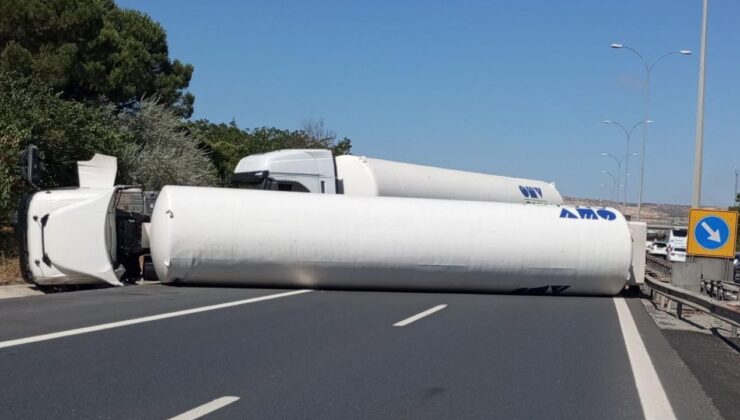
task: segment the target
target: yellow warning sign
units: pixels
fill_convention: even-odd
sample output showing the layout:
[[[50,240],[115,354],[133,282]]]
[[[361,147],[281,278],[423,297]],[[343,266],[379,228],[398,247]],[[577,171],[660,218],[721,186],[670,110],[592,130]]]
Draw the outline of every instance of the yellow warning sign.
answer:
[[[713,210],[703,209],[690,209],[687,247],[687,255],[723,258],[734,258],[737,232],[738,213],[734,211]]]

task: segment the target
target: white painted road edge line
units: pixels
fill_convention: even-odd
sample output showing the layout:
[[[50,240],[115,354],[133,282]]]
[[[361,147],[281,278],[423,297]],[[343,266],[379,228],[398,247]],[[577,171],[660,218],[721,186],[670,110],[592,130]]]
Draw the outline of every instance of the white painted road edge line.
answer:
[[[447,304],[442,304],[422,312],[403,320],[392,325],[395,327],[402,327],[441,310],[447,307]]]
[[[226,396],[219,398],[188,411],[170,419],[171,420],[194,420],[204,416],[239,400],[239,397],[231,396]]]
[[[143,323],[198,313],[237,306],[242,305],[285,297],[311,292],[312,290],[305,289],[294,291],[229,302],[161,314],[97,325],[63,331],[0,342],[0,349],[10,347],[76,335]]]
[[[647,420],[660,419],[671,420],[676,418],[667,396],[641,337],[627,304],[623,298],[613,298],[632,370],[644,416]]]

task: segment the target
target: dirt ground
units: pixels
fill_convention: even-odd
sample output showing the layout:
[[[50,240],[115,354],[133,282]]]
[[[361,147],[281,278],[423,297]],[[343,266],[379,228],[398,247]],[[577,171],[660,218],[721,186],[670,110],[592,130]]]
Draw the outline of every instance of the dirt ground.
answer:
[[[15,236],[13,229],[7,226],[0,226],[0,285],[23,283],[18,263]]]
[[[0,257],[0,285],[15,284],[20,284],[24,282],[21,276],[19,269],[18,262],[17,258]]]

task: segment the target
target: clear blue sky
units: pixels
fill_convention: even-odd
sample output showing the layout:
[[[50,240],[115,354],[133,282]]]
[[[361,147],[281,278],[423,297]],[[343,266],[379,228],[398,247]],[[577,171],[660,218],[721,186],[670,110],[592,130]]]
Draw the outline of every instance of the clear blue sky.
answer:
[[[196,97],[194,117],[225,123],[233,118],[244,128],[267,126],[297,129],[306,118],[324,118],[331,129],[353,140],[353,154],[506,175],[552,180],[565,195],[598,198],[608,193],[599,185],[612,183],[602,170],[616,171],[616,164],[599,153],[625,154],[626,142],[617,128],[600,123],[606,118],[632,124],[643,119],[642,67],[636,56],[625,50],[609,49],[611,42],[625,43],[652,59],[668,51],[686,48],[696,51],[694,56],[669,56],[655,67],[651,89],[651,120],[646,157],[645,202],[690,203],[694,151],[701,0],[527,0],[446,2],[434,1],[232,1],[118,0],[119,5],[143,11],[162,24],[168,33],[171,56],[196,66],[190,89]],[[729,205],[734,187],[734,167],[740,168],[740,32],[737,27],[740,5],[736,0],[711,0],[707,79],[703,205]],[[636,201],[639,159],[631,161],[630,199]],[[633,134],[632,152],[639,152],[641,132]]]

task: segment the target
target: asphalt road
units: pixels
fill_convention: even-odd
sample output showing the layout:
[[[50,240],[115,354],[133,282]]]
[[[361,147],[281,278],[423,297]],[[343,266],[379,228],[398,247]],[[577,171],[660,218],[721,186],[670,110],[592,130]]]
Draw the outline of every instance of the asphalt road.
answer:
[[[0,302],[0,418],[171,418],[217,399],[216,408],[208,418],[595,418],[641,418],[644,413],[613,298],[377,292],[316,291],[16,345],[7,344],[11,340],[287,292],[283,290],[171,287],[152,285],[13,299]],[[677,418],[716,418],[719,413],[696,379],[635,298],[626,301],[673,410]],[[437,311],[400,327],[393,325],[433,308]],[[239,399],[217,400],[228,396]]]

